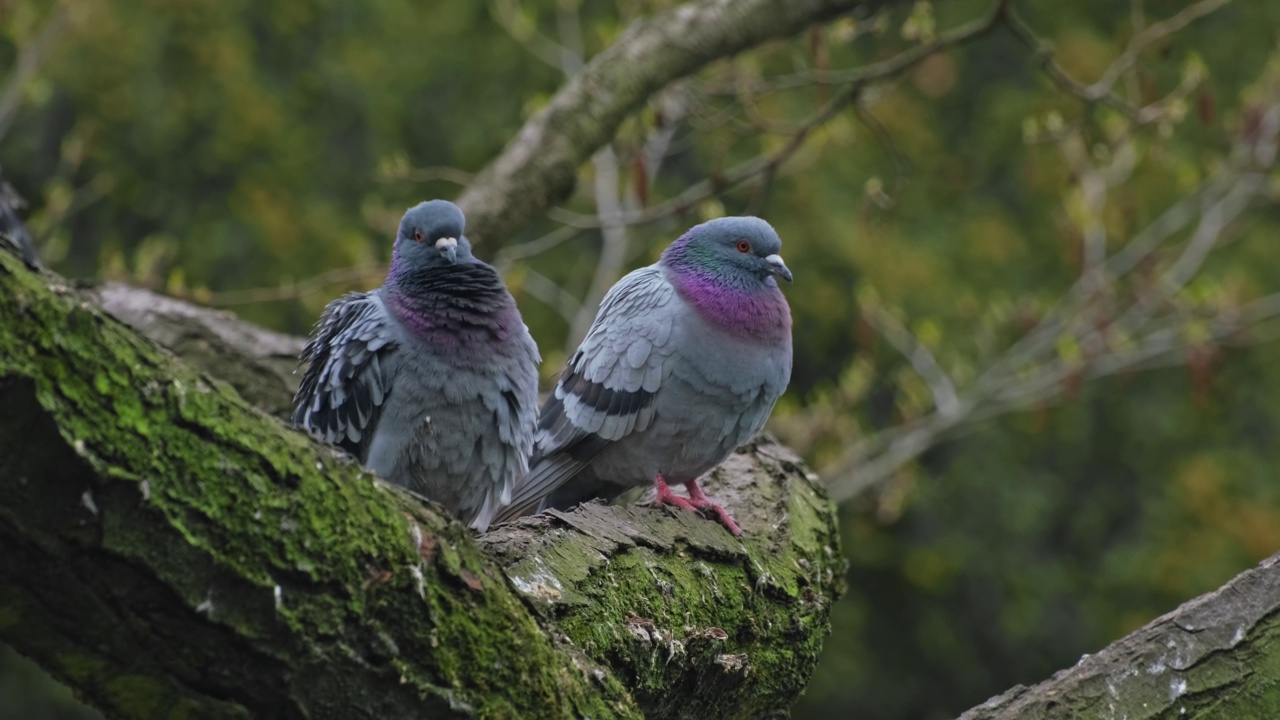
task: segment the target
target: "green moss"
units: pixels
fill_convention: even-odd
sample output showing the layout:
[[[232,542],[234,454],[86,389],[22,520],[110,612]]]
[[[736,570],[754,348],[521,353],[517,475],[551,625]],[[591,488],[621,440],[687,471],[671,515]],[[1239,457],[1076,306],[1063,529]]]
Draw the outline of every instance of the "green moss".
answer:
[[[844,571],[832,507],[819,487],[797,477],[796,469],[758,454],[731,459],[725,472],[755,478],[748,490],[763,508],[787,507],[790,532],[778,543],[748,534],[742,544],[732,540],[718,526],[695,516],[676,515],[654,523],[660,512],[642,508],[626,508],[628,526],[639,528],[639,541],[620,547],[605,547],[611,531],[604,527],[597,538],[587,522],[585,534],[538,548],[537,557],[517,561],[508,571],[518,588],[539,605],[578,648],[610,665],[632,692],[648,717],[750,717],[786,708],[805,686],[829,631],[828,608],[840,591]],[[743,527],[762,526],[765,518],[754,518]]]
[[[75,542],[78,557],[100,558],[81,587],[65,593],[59,613],[97,619],[99,637],[91,644],[50,617],[43,633],[0,631],[108,709],[132,716],[151,715],[156,698],[186,696],[192,703],[183,713],[219,717],[230,711],[224,700],[253,686],[273,705],[316,714],[319,707],[418,707],[423,713],[446,715],[467,707],[479,717],[588,716],[599,718],[637,715],[626,695],[602,694],[544,634],[463,527],[373,481],[359,468],[243,402],[228,386],[191,370],[55,284],[50,277],[31,274],[0,252],[0,382],[30,381],[38,407],[57,430],[40,441],[63,445],[37,457],[4,455],[5,467],[49,474],[70,453],[92,471],[64,474],[41,493],[17,492],[13,514],[24,537],[36,538],[28,562],[53,562],[45,553]],[[160,612],[184,640],[124,667],[118,658],[132,623],[145,634],[149,615]],[[53,511],[65,514],[81,507],[83,497],[90,497],[97,512],[62,524],[46,522]],[[132,594],[145,591],[149,604],[135,609]],[[13,477],[0,479],[0,493],[15,490]],[[432,538],[436,552],[423,552],[421,536]],[[326,671],[300,675],[289,669],[305,666]],[[183,677],[202,678],[197,691]],[[204,678],[209,667],[220,669],[216,678]]]
[[[97,677],[107,670],[107,663],[99,657],[78,652],[71,651],[60,655],[57,659],[60,670],[70,677],[85,680]]]
[[[92,644],[70,630],[58,635],[56,617],[42,640],[0,626],[0,632],[108,708],[161,696],[185,698],[182,713],[197,717],[243,714],[243,706],[225,701],[249,686],[271,694],[270,702],[308,712],[358,703],[391,717],[401,706],[442,717],[467,711],[477,717],[635,717],[638,704],[649,717],[751,716],[784,707],[803,689],[829,629],[826,614],[843,576],[832,507],[823,494],[784,460],[735,457],[733,473],[754,473],[753,495],[770,513],[786,507],[788,533],[777,543],[747,534],[745,545],[694,515],[640,511],[635,520],[650,531],[644,543],[603,553],[591,540],[552,542],[507,570],[524,598],[518,596],[466,528],[374,481],[358,466],[245,404],[227,385],[196,373],[72,296],[56,293],[0,253],[0,377],[30,380],[40,409],[55,427],[49,458],[76,453],[91,471],[66,474],[65,484],[21,497],[33,507],[77,508],[87,488],[99,509],[94,519],[49,525],[35,511],[21,531],[56,549],[73,541],[61,527],[89,527],[75,554],[92,556],[90,606],[57,609],[68,617],[80,611],[105,633]],[[182,636],[182,645],[126,668],[114,653],[131,633],[147,633],[148,615],[133,616],[132,596],[121,577],[143,589]],[[530,612],[531,604],[572,643],[554,646]],[[209,667],[227,668],[218,678],[191,685]],[[765,527],[777,519],[760,516],[746,526]],[[33,461],[0,455],[0,464]]]
[[[113,678],[106,684],[105,691],[114,707],[128,708],[132,717],[149,717],[154,715],[162,706],[166,689],[162,684],[146,676],[125,675]]]

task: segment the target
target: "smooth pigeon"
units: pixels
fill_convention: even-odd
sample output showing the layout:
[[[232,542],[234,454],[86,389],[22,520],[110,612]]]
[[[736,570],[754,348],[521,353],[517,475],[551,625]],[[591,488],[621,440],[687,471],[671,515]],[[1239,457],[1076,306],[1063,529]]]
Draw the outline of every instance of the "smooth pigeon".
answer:
[[[780,255],[781,241],[771,225],[756,217],[726,217],[695,226],[664,251],[659,262],[626,275],[605,296],[593,324],[541,410],[535,448],[528,474],[518,481],[511,504],[499,514],[498,521],[549,508],[563,509],[593,497],[612,499],[630,487],[654,482],[658,503],[713,513],[735,536],[742,532],[728,513],[705,496],[696,481],[762,428],[774,405],[787,386],[792,368],[791,315],[774,277],[793,280]],[[675,496],[668,483],[684,483],[690,498]]]
[[[511,296],[495,269],[472,256],[470,243],[463,235],[465,219],[457,205],[436,199],[410,208],[401,221],[385,285],[369,293],[352,293],[329,303],[300,359],[309,365],[296,397],[293,422],[321,440],[344,448],[382,478],[439,502],[475,529],[485,531],[500,507],[510,500],[515,479],[526,471],[536,426],[538,350]]]

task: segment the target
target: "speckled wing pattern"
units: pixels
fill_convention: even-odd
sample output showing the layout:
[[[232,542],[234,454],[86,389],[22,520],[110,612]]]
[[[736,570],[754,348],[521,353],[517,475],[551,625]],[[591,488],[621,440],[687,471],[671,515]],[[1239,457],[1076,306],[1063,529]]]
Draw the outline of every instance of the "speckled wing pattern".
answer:
[[[604,298],[583,343],[574,353],[539,416],[538,430],[528,474],[518,482],[510,505],[498,516],[501,521],[535,511],[542,500],[564,484],[612,442],[649,427],[654,419],[654,399],[669,371],[669,360],[673,354],[671,331],[677,293],[657,266],[651,265],[624,276]]]
[[[617,283],[606,296],[586,337],[567,365],[541,412],[529,473],[518,482],[510,504],[497,519],[508,519],[535,510],[539,502],[570,479],[606,447],[631,433],[645,430],[655,420],[654,400],[670,368],[668,362],[674,351],[671,341],[675,291],[656,265],[633,271]]]
[[[301,362],[309,365],[294,400],[296,410],[291,421],[319,439],[347,450],[363,462],[376,427],[377,421],[391,389],[393,368],[388,356],[397,346],[384,305],[374,293],[351,293],[327,305],[312,337],[301,354]]]

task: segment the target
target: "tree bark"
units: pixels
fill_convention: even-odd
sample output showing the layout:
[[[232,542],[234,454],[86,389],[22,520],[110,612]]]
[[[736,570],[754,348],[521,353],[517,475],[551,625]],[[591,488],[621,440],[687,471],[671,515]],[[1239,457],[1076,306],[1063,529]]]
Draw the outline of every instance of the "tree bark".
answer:
[[[571,193],[579,167],[598,149],[613,139],[622,121],[661,88],[711,63],[773,39],[790,36],[811,25],[860,9],[870,11],[893,0],[701,0],[681,4],[665,13],[629,25],[618,40],[590,60],[582,72],[562,86],[546,105],[532,115],[498,157],[485,167],[457,200],[467,215],[467,235],[475,242],[507,237]]]
[[[1280,590],[1280,555],[1276,555],[1215,591],[1191,601],[1093,655],[1086,655],[1073,667],[1059,672],[1050,679],[1031,688],[1018,686],[963,714],[959,720],[1026,720],[1196,718],[1233,719],[1280,717]]]
[[[0,636],[112,716],[144,719],[183,711],[194,717],[362,718],[435,717],[749,717],[785,712],[812,672],[844,574],[833,507],[794,455],[765,438],[743,449],[714,474],[707,492],[731,508],[747,532],[736,541],[717,524],[680,511],[598,505],[517,521],[478,538],[435,506],[374,479],[353,462],[265,413],[287,410],[295,339],[266,333],[226,316],[114,285],[82,294],[51,274],[32,273],[15,257],[0,251],[0,579]],[[94,296],[128,322],[191,359],[202,374],[101,310]]]
[[[50,274],[34,275],[0,252],[0,611],[0,635],[113,716],[152,717],[180,708],[202,717],[382,717],[435,716],[748,717],[784,713],[812,670],[844,572],[831,508],[793,454],[765,438],[744,448],[717,471],[709,487],[745,521],[748,542],[736,543],[713,522],[647,508],[592,505],[503,525],[477,538],[434,508],[370,478],[348,461],[252,409],[212,375],[222,375],[260,409],[287,413],[297,339],[269,333],[228,316],[116,284],[77,293]],[[1279,555],[1032,688],[1017,687],[964,714],[960,720],[1089,718],[1268,717],[1280,703],[1280,561]],[[208,375],[192,370],[96,309],[98,301],[136,329],[175,350]]]

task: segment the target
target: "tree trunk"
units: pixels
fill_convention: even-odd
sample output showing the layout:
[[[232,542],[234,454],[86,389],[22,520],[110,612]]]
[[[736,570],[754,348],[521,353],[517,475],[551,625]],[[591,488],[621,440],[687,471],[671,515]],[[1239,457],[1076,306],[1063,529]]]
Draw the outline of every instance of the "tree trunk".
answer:
[[[203,718],[593,717],[749,717],[786,711],[812,672],[844,574],[833,507],[794,455],[765,438],[743,449],[715,473],[707,492],[731,508],[747,533],[739,542],[715,523],[685,512],[596,504],[504,525],[478,538],[435,506],[372,478],[352,461],[268,415],[287,410],[296,340],[254,329],[230,317],[111,285],[95,295],[121,318],[190,359],[195,369],[140,336],[55,275],[32,273],[16,258],[0,253],[0,636],[111,715],[130,718],[169,717],[178,710]]]

